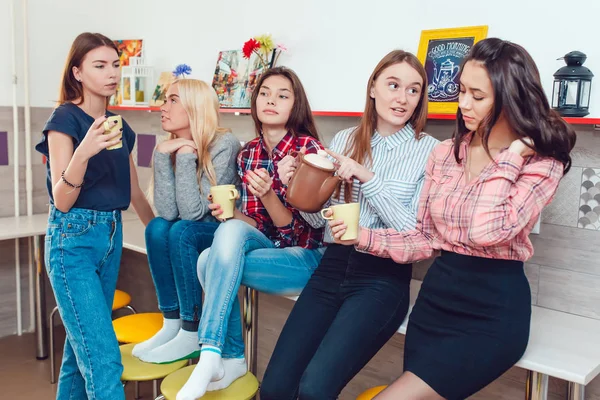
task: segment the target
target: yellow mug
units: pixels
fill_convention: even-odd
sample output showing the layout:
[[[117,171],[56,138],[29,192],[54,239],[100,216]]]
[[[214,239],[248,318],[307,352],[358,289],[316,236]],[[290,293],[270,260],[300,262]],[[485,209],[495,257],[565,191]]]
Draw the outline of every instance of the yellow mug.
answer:
[[[122,118],[120,115],[115,115],[107,118],[103,125],[105,130],[105,134],[117,132],[121,132],[121,134],[116,137],[120,138],[122,137],[122,127],[123,129]],[[120,142],[114,145],[106,148],[110,150],[118,149],[122,147],[122,140]]]
[[[341,220],[346,224],[347,228],[345,233],[341,238],[341,240],[355,240],[358,236],[360,209],[359,203],[347,203],[337,205],[321,210],[321,216],[327,220]],[[331,210],[332,214],[332,217],[326,217],[324,213]]]
[[[219,204],[223,212],[219,217],[223,219],[228,219],[233,217],[233,213],[235,206],[235,200],[238,198],[239,194],[235,186],[236,185],[220,185],[216,186],[211,186],[210,193],[212,197],[212,202],[215,204]]]

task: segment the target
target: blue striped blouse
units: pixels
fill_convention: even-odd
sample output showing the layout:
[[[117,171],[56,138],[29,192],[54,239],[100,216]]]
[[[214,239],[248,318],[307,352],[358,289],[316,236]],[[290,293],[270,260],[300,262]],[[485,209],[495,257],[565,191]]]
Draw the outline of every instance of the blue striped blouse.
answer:
[[[353,186],[352,201],[360,203],[360,226],[373,229],[386,228],[392,228],[399,231],[413,229],[416,225],[416,218],[420,193],[424,182],[425,167],[429,156],[434,147],[440,142],[436,139],[424,133],[419,140],[415,139],[415,131],[409,123],[405,127],[392,135],[385,137],[376,132],[372,135],[371,144],[373,163],[371,169],[374,173],[374,177],[362,185],[358,180],[354,180]],[[341,131],[337,133],[330,144],[329,148],[336,153],[343,154],[345,147],[356,127],[352,127]],[[333,241],[329,227],[319,213],[301,213],[306,221],[315,228],[326,226],[325,242],[332,243]],[[324,207],[345,203],[344,195],[342,189],[340,199],[332,198]]]

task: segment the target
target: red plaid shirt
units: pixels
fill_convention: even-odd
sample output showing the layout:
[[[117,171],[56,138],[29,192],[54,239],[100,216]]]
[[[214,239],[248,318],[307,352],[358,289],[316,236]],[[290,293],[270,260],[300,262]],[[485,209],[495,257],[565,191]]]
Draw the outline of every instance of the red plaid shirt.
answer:
[[[323,229],[312,228],[302,217],[299,212],[286,202],[285,197],[287,188],[282,184],[277,173],[277,163],[284,157],[294,151],[299,151],[302,147],[306,147],[306,154],[314,153],[323,148],[320,142],[309,136],[304,135],[297,137],[288,132],[270,153],[266,147],[262,135],[247,143],[241,151],[237,158],[238,173],[242,181],[242,212],[256,221],[258,229],[270,239],[279,248],[298,246],[309,249],[313,249],[323,246]],[[265,168],[269,173],[273,181],[272,188],[279,199],[292,213],[292,221],[289,225],[281,227],[275,226],[266,209],[259,198],[251,194],[247,188],[246,171]]]
[[[464,163],[471,135],[467,135],[461,144],[460,153],[463,164],[458,164],[455,159],[451,139],[440,144],[431,153],[426,170],[425,180],[420,199],[416,229],[400,232],[390,229],[362,229],[357,250],[392,259],[401,264],[430,258],[435,250],[444,250],[461,254],[488,258],[527,261],[533,254],[533,245],[528,237],[542,210],[553,199],[564,172],[563,164],[553,159],[534,156],[526,159],[515,153],[505,150],[495,156],[494,163],[490,163],[473,182],[465,183],[465,172]]]

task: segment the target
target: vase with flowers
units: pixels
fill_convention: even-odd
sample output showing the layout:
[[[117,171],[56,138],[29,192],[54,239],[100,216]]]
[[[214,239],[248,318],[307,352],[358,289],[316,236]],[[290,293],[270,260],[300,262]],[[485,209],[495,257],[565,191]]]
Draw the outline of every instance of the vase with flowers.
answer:
[[[244,58],[249,59],[251,58],[252,54],[256,54],[262,65],[265,69],[271,68],[275,66],[282,52],[287,50],[282,44],[275,44],[271,34],[264,34],[248,39],[243,45],[242,51]]]

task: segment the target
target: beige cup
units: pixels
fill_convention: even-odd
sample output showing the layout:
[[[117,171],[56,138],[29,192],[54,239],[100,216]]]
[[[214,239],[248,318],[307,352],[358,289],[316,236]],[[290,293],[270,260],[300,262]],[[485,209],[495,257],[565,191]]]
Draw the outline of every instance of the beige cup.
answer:
[[[239,195],[237,190],[234,185],[220,185],[216,186],[211,186],[210,193],[212,197],[212,202],[215,204],[219,204],[223,212],[220,216],[220,218],[227,219],[232,218],[235,205],[235,201]]]
[[[121,115],[114,115],[116,116],[111,116],[107,118],[107,119],[104,123],[105,134],[112,133],[119,131],[123,128],[122,119]],[[122,140],[120,142],[106,149],[110,150],[118,149],[122,147]],[[118,138],[122,138],[122,132],[118,137]]]
[[[360,209],[359,203],[349,203],[337,205],[321,210],[321,216],[327,220],[342,220],[347,226],[347,230],[341,238],[343,240],[355,240],[358,236]],[[326,217],[324,213],[330,211],[334,214],[330,217]]]

